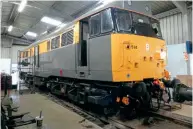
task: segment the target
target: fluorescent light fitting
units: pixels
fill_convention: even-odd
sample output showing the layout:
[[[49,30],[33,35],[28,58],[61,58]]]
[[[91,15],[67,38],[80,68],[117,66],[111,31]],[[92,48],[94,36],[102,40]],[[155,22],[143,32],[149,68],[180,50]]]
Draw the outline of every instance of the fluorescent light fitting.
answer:
[[[34,37],[38,36],[37,35],[36,33],[28,31],[26,34],[27,35]]]
[[[105,5],[106,5],[115,1],[116,0],[104,0],[101,2]]]
[[[58,26],[61,28],[67,25],[68,24],[63,23]]]
[[[11,24],[8,28],[8,31],[11,32],[13,28],[13,26]]]
[[[41,34],[43,35],[47,33],[47,31],[45,31]]]
[[[27,3],[27,0],[22,0],[19,6],[18,11],[18,12],[22,12],[25,7]]]
[[[41,20],[41,21],[46,23],[49,24],[56,26],[60,25],[62,22],[51,18],[46,16],[44,16]]]

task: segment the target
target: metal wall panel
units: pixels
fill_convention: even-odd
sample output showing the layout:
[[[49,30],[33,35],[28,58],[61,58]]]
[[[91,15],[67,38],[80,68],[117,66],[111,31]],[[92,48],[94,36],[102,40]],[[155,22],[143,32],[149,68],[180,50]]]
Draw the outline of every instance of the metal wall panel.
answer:
[[[6,48],[2,47],[1,50],[1,58],[7,58],[11,59],[12,63],[13,64],[17,63],[17,54],[18,50],[23,50],[26,46],[13,45],[11,48]]]
[[[192,9],[190,9],[188,10],[189,16],[189,22],[191,30],[190,33],[191,41],[192,39]]]
[[[13,64],[17,63],[17,58],[18,50],[24,50],[22,49],[26,48],[26,46],[14,45],[13,45],[11,49],[12,53],[11,57],[12,61],[12,65]]]
[[[1,48],[1,58],[10,58],[11,56],[11,48]]]
[[[190,21],[186,22],[182,22],[184,21],[182,13],[179,13],[165,17],[161,18],[160,20],[160,24],[163,37],[166,41],[167,44],[176,44],[185,43],[186,41],[184,33],[186,31],[185,28],[186,24],[188,23],[190,27],[191,28],[192,28],[192,11],[190,8],[188,11],[188,17],[190,17]],[[191,30],[189,33],[191,37],[192,40],[192,30],[192,29],[189,30]]]

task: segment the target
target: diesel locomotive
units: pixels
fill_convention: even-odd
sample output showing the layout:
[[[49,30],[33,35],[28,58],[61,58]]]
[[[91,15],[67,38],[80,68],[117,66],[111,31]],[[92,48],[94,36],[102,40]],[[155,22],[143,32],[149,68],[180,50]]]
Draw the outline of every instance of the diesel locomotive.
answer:
[[[167,58],[166,44],[162,37],[159,21],[152,17],[130,10],[123,9],[115,7],[109,7],[78,19],[54,32],[45,36],[40,40],[32,44],[24,50],[20,52],[21,62],[23,64],[22,68],[33,67],[33,73],[28,73],[24,68],[19,75],[28,83],[31,77],[35,78],[34,83],[39,86],[43,86],[50,90],[51,92],[68,98],[78,104],[91,104],[98,105],[103,108],[105,113],[107,114],[109,110],[116,107],[125,109],[130,113],[131,113],[140,109],[152,109],[153,107],[152,98],[169,102],[171,98],[168,88],[176,85],[176,81],[168,81],[169,74],[165,69]],[[28,63],[31,59],[34,65],[28,65]]]

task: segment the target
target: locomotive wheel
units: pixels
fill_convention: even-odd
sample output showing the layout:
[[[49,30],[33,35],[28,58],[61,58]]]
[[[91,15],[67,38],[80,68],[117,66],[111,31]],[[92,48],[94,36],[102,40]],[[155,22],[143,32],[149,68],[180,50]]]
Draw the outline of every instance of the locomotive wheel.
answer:
[[[149,108],[150,104],[150,99],[151,99],[150,95],[147,90],[146,85],[145,83],[141,82],[142,83],[138,83],[134,84],[133,89],[133,96],[137,99],[139,99],[143,106],[146,106],[143,108]]]
[[[150,100],[151,98],[149,93],[147,91],[146,93],[143,97],[143,103],[145,106],[145,108],[149,108],[150,106]]]
[[[147,89],[145,83],[141,82],[142,83],[138,83],[134,84],[132,88],[133,92],[133,96],[137,98],[139,98],[145,95],[147,91]]]

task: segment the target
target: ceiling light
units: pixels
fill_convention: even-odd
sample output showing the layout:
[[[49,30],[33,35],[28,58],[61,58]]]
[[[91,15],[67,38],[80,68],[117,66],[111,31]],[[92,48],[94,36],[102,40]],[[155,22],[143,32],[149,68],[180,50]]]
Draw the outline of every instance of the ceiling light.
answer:
[[[26,34],[27,35],[34,37],[38,36],[37,35],[36,33],[28,31]]]
[[[11,24],[8,28],[8,31],[11,32],[13,28],[13,26]]]
[[[18,12],[22,12],[25,7],[27,3],[27,0],[22,0],[19,6],[18,11]]]
[[[100,0],[99,3],[103,3],[103,5],[106,5],[115,1],[116,0]]]
[[[100,0],[98,4],[100,4],[93,10],[97,10],[102,8],[115,1],[117,0]]]
[[[41,20],[41,21],[46,23],[49,24],[57,26],[61,24],[62,22],[48,17],[44,16]]]
[[[41,34],[43,35],[47,33],[49,31],[45,31]]]
[[[58,26],[61,28],[62,28],[66,26],[68,24],[63,23]]]

